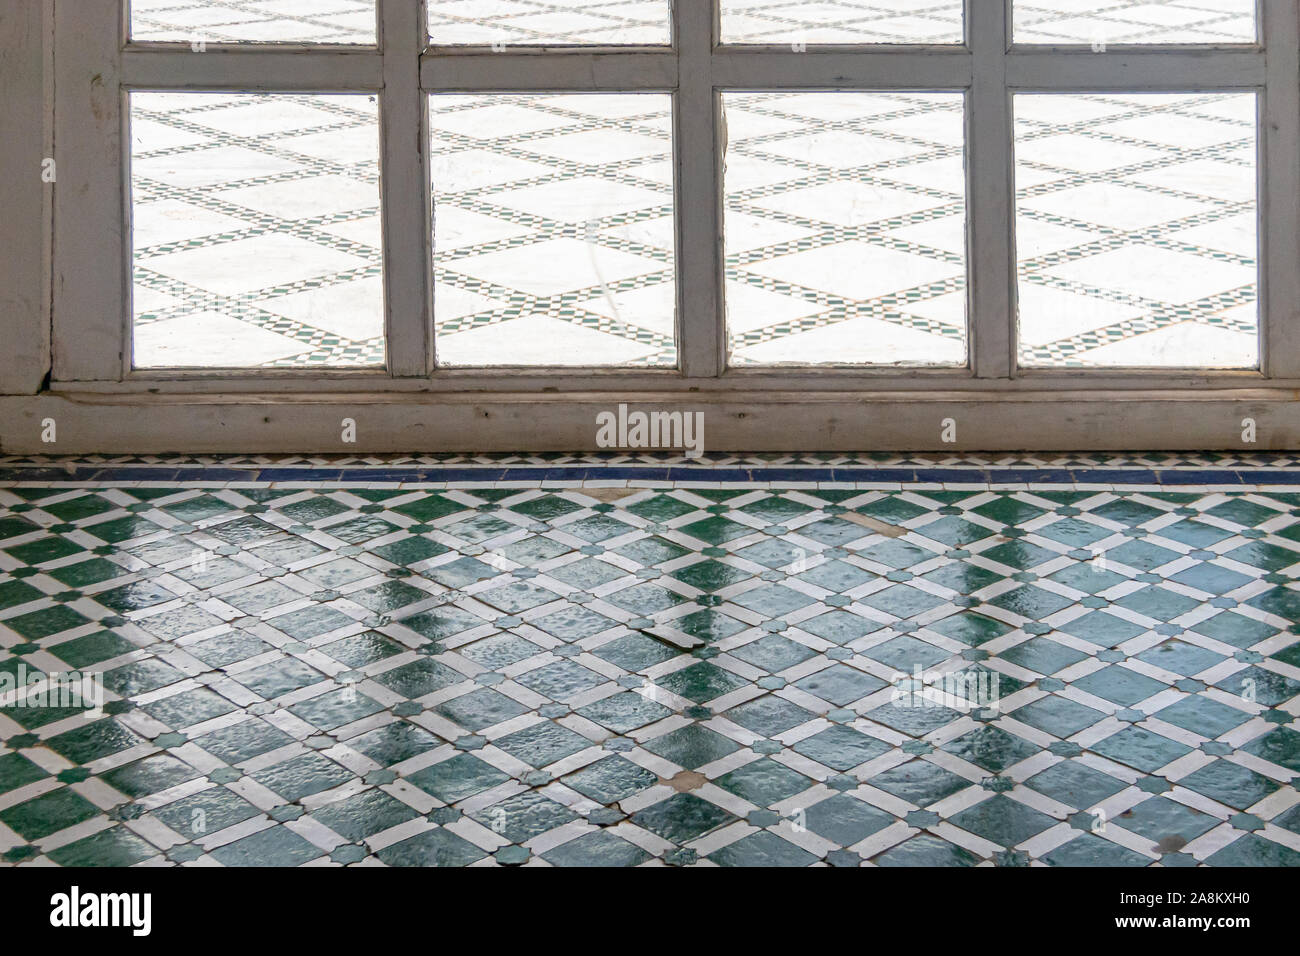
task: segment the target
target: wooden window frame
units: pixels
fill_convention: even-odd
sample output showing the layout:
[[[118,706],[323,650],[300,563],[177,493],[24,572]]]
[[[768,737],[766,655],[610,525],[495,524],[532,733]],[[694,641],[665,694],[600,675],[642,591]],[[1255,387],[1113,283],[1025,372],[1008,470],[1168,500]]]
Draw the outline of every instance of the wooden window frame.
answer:
[[[221,422],[219,434],[203,438],[213,450],[331,450],[337,409],[363,398],[375,424],[365,446],[409,450],[582,449],[593,445],[592,411],[627,402],[677,403],[712,412],[712,449],[940,448],[939,413],[965,420],[956,445],[969,448],[1240,448],[1243,408],[1258,420],[1260,447],[1287,447],[1300,439],[1300,417],[1291,398],[1300,387],[1300,20],[1300,0],[1258,0],[1261,43],[1236,45],[1113,45],[1106,49],[1013,44],[1010,0],[966,0],[965,42],[951,45],[732,46],[719,43],[719,0],[676,0],[671,47],[425,47],[426,0],[378,0],[377,45],[211,44],[201,53],[184,44],[130,42],[128,0],[10,0],[23,23],[0,40],[20,44],[22,30],[36,30],[45,41],[41,103],[54,109],[39,138],[58,162],[58,180],[39,211],[50,250],[38,272],[45,284],[17,326],[22,343],[50,341],[46,377],[7,356],[0,365],[0,395],[36,397],[0,399],[0,448],[29,448],[42,403],[61,402],[89,421],[90,409],[154,408],[172,436],[84,434],[76,447],[137,449],[189,435],[203,416]],[[381,370],[135,370],[128,368],[131,325],[126,95],[133,90],[368,92],[380,95],[389,368]],[[1016,281],[1012,99],[1016,92],[1194,92],[1256,92],[1260,102],[1260,369],[1025,369],[1015,363]],[[723,289],[721,92],[731,90],[911,90],[963,92],[967,102],[969,365],[961,368],[828,367],[728,368]],[[438,368],[433,315],[427,95],[440,92],[604,92],[671,92],[675,119],[679,368],[659,369]],[[250,420],[253,434],[239,435],[227,410],[254,402],[277,413]],[[31,145],[6,138],[0,149],[32,162]],[[320,433],[292,425],[319,408]],[[34,288],[30,252],[21,281]],[[1170,423],[1185,429],[1170,446]]]

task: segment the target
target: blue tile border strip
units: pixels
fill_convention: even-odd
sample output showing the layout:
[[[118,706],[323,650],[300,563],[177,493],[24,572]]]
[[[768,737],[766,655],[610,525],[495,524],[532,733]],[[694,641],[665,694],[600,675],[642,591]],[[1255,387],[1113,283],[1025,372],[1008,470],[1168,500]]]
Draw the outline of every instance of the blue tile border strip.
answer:
[[[1300,469],[1226,469],[927,467],[720,467],[677,465],[593,465],[404,467],[302,467],[236,468],[217,466],[120,466],[86,465],[59,468],[39,465],[0,468],[0,483],[31,482],[83,483],[88,482],[313,482],[380,483],[622,481],[756,483],[845,483],[1106,484],[1180,486],[1219,485],[1300,485]]]

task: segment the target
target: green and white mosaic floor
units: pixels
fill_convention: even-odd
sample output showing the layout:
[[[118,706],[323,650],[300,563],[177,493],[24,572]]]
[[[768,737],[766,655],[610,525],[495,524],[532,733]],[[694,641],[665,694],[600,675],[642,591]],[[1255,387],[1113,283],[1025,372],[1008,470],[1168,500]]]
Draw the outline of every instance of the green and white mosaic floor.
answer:
[[[314,480],[174,482],[148,477],[155,462],[79,483],[12,468],[0,483],[0,714],[0,857],[6,864],[813,865],[1295,866],[1300,863],[1300,493],[1291,485],[1153,485],[828,482],[749,483],[612,480],[415,482]],[[15,679],[72,672],[101,674],[107,700],[100,716],[43,705]],[[911,695],[916,674],[975,677],[986,705],[968,711]]]
[[[134,94],[135,362],[139,367],[376,366],[385,362],[376,104],[370,96]],[[967,261],[964,123],[959,93],[725,93],[726,301],[733,364],[964,365],[967,360]],[[1256,100],[1252,94],[1114,95],[1023,95],[1016,98],[1020,361],[1039,367],[1159,366],[1249,368],[1258,365]],[[671,98],[665,94],[432,96],[436,328],[440,362],[450,366],[674,366],[677,361]],[[521,44],[663,43],[669,40],[665,2],[456,1],[430,5],[435,42]],[[961,34],[960,3],[738,1],[723,5],[723,37],[735,43],[957,42]],[[1124,1],[1097,5],[1018,3],[1017,38],[1048,43],[1250,42],[1254,36],[1251,0]],[[136,0],[135,36],[147,40],[374,42],[373,5],[361,2]]]

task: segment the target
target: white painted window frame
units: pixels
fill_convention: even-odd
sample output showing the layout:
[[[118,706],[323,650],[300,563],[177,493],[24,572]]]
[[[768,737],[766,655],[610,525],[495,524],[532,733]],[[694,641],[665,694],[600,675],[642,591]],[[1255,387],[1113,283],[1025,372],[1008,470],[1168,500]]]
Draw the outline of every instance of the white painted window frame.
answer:
[[[1214,398],[1230,417],[1252,400],[1265,420],[1291,421],[1291,391],[1300,387],[1300,49],[1300,0],[1258,0],[1262,42],[1255,45],[1062,47],[1013,45],[1010,0],[966,0],[966,40],[951,46],[721,46],[717,0],[675,0],[673,47],[425,48],[425,0],[380,0],[377,47],[209,44],[203,53],[182,44],[128,42],[128,0],[8,0],[29,7],[42,2],[53,41],[53,148],[60,172],[52,204],[51,393],[92,402],[172,398],[172,407],[207,396],[256,396],[270,406],[319,402],[324,407],[365,394],[377,409],[415,396],[449,410],[458,403],[521,401],[534,426],[497,435],[490,413],[477,420],[479,448],[587,447],[587,412],[619,400],[684,401],[717,411],[724,442],[734,447],[931,447],[935,441],[907,435],[913,415],[926,422],[945,402],[989,417],[974,447],[1108,447],[1106,438],[1065,411],[1074,401],[1154,402],[1153,409]],[[128,368],[130,265],[125,101],[129,90],[372,92],[380,94],[389,365],[386,370],[269,370],[141,371]],[[1016,367],[1012,96],[1017,92],[1209,91],[1260,93],[1261,370],[1244,371],[1180,369],[1057,370]],[[967,368],[727,368],[722,289],[720,99],[723,90],[961,90],[967,96],[970,360]],[[426,94],[476,92],[653,91],[674,93],[677,180],[680,368],[663,370],[506,368],[438,369],[434,342]],[[1114,442],[1114,448],[1148,435],[1147,447],[1160,447],[1166,422],[1155,421]],[[1181,446],[1232,447],[1225,419],[1213,436],[1189,434]],[[771,439],[757,440],[746,407],[773,409]],[[1015,428],[1011,406],[1019,403],[1034,426],[999,440],[996,428]],[[1179,407],[1193,433],[1205,408]],[[401,414],[391,409],[383,429],[398,428]],[[880,423],[875,408],[889,408],[893,422]],[[1270,443],[1300,441],[1293,431]]]

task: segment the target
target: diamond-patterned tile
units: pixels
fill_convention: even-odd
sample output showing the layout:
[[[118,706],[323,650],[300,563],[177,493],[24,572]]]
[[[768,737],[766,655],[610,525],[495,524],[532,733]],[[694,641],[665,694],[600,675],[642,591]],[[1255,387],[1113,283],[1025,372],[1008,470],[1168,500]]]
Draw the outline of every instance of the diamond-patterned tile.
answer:
[[[1291,718],[1300,689],[1296,644],[1284,629],[1297,612],[1287,559],[1196,528],[1260,529],[1300,503],[1276,491],[1158,493],[871,490],[802,488],[630,489],[607,504],[576,488],[314,489],[145,487],[139,480],[70,494],[63,488],[0,484],[0,675],[78,668],[104,677],[107,714],[82,722],[79,707],[28,706],[23,694],[0,704],[0,851],[50,840],[41,862],[133,865],[164,856],[160,827],[189,845],[260,815],[243,786],[273,797],[273,823],[220,842],[208,858],[224,865],[305,864],[328,856],[291,822],[297,809],[350,844],[376,840],[375,861],[395,866],[492,863],[464,826],[516,844],[537,842],[539,863],[639,865],[698,842],[711,863],[811,865],[826,842],[847,850],[906,820],[898,801],[1001,848],[1037,847],[1034,837],[1059,823],[1048,804],[1079,813],[1147,789],[1107,823],[1130,836],[1083,832],[1034,857],[1050,865],[1140,865],[1162,853],[1187,852],[1208,865],[1285,863],[1290,848],[1269,835],[1294,831],[1293,775],[1300,772],[1300,734]],[[205,527],[108,538],[94,555],[32,516],[109,526],[155,510]],[[998,711],[908,694],[915,669],[998,677]],[[985,858],[931,832],[914,832],[868,857],[876,865],[971,865]],[[140,807],[155,829],[109,824],[70,840],[61,832],[97,820],[106,790]],[[1049,528],[1066,520],[1062,552],[1013,535],[973,537],[977,520]],[[1269,827],[1203,848],[1196,840],[1218,826],[1221,814],[1253,813]],[[514,513],[528,531],[490,554],[474,539]],[[1163,523],[1171,534],[1103,536],[1080,548],[1074,526],[1138,528]],[[917,528],[895,538],[846,520],[840,508]],[[743,804],[789,819],[735,832]],[[65,760],[94,779],[51,772],[49,759]],[[209,550],[202,577],[190,573],[194,547]],[[1179,557],[1207,545],[1237,558]],[[980,788],[987,778],[1012,779],[1024,789]],[[765,526],[812,521],[813,533]],[[618,532],[612,552],[594,542]]]

